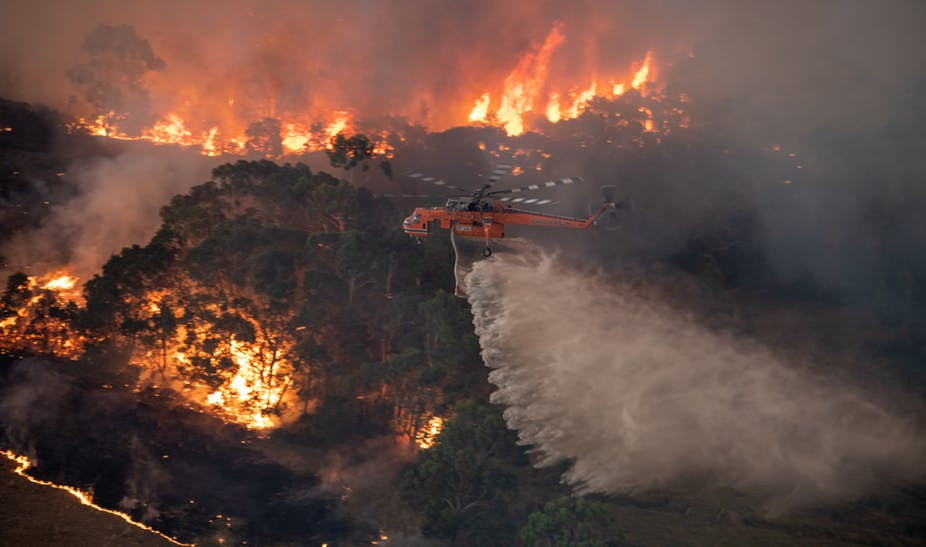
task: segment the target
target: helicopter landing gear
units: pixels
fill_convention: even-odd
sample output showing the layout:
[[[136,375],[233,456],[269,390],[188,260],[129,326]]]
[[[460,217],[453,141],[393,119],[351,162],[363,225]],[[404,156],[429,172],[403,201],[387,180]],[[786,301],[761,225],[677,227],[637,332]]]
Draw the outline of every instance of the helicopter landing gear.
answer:
[[[489,247],[485,247],[482,253],[483,256],[487,258],[491,256],[492,252],[491,248]]]

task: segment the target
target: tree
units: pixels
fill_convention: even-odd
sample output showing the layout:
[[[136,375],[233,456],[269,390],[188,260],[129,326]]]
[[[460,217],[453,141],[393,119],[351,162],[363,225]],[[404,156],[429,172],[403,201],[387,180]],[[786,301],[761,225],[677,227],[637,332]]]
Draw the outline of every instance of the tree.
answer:
[[[455,417],[446,423],[434,446],[421,454],[419,461],[405,472],[401,480],[402,498],[423,515],[422,531],[425,535],[448,539],[452,544],[479,545],[510,545],[515,537],[508,514],[509,495],[514,486],[516,468],[526,465],[526,456],[516,444],[516,435],[507,428],[498,410],[478,402],[464,401],[455,406]]]
[[[326,149],[326,153],[332,166],[348,171],[360,165],[362,172],[369,171],[369,162],[377,156],[374,143],[366,135],[358,134],[346,139],[342,134],[338,134],[331,142],[331,146]],[[389,160],[382,160],[378,165],[383,172],[388,178],[392,179],[392,169]]]
[[[620,545],[624,536],[611,520],[608,504],[588,497],[563,496],[545,504],[543,510],[531,513],[526,524],[519,534],[527,547],[610,547]]]
[[[246,146],[249,152],[261,154],[266,157],[277,157],[282,155],[283,151],[281,135],[281,124],[280,120],[273,118],[265,118],[264,120],[251,123],[247,128],[245,133],[248,139]]]

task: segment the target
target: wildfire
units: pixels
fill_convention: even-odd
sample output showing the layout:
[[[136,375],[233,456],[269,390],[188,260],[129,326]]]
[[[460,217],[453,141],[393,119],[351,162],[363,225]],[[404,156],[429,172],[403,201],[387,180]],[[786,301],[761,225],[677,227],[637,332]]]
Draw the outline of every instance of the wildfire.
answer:
[[[0,450],[1,454],[18,465],[13,472],[33,483],[65,491],[79,500],[81,504],[88,506],[96,510],[116,516],[133,526],[155,534],[176,545],[185,546],[191,546],[192,544],[183,543],[148,526],[134,520],[127,514],[99,506],[93,502],[92,495],[77,488],[65,485],[61,485],[32,477],[25,472],[33,466],[28,457],[16,454],[8,450]]]
[[[486,91],[476,102],[468,117],[468,122],[483,122],[487,121],[488,109],[490,101],[490,94]]]
[[[82,131],[91,135],[126,140],[149,141],[155,144],[167,144],[199,149],[200,153],[205,156],[234,155],[245,155],[248,151],[248,143],[252,141],[245,129],[227,131],[215,125],[200,132],[193,131],[190,123],[178,113],[171,112],[148,128],[133,136],[120,129],[118,125],[119,116],[111,112],[92,119],[82,118],[67,126],[70,131]],[[323,124],[313,124],[297,121],[287,121],[281,125],[279,137],[284,155],[318,151],[331,148],[333,139],[339,134],[356,130],[352,115],[346,111],[335,111],[328,122]],[[386,150],[385,145],[379,144],[377,150]],[[270,158],[274,155],[268,149],[265,154]]]
[[[593,98],[599,95],[599,89],[609,89],[611,99],[620,96],[629,88],[643,92],[651,76],[652,52],[647,53],[640,67],[629,77],[614,76],[608,79],[609,86],[600,85],[596,77],[583,87],[576,87],[566,90],[557,90],[548,77],[548,66],[552,56],[565,39],[562,24],[557,22],[553,26],[542,45],[524,54],[505,79],[501,102],[494,114],[510,136],[521,135],[525,130],[525,116],[535,110],[536,105],[545,105],[544,114],[551,123],[578,117]],[[488,121],[491,93],[485,92],[476,101],[468,117],[469,122],[479,123]]]
[[[62,274],[55,277],[46,282],[43,286],[44,289],[55,291],[69,291],[74,288],[77,282],[77,278],[71,276],[66,274]]]
[[[233,338],[230,343],[229,351],[237,367],[235,374],[219,389],[208,394],[206,400],[208,404],[221,407],[225,413],[231,415],[239,422],[252,429],[266,429],[279,425],[278,420],[264,413],[271,401],[281,401],[293,380],[288,376],[276,381],[261,374],[261,367],[255,365],[251,362],[260,359],[260,348],[241,343]],[[268,402],[266,405],[259,405],[255,411],[247,404],[255,399]],[[239,408],[243,405],[245,409]]]
[[[182,300],[168,289],[152,290],[137,303],[136,320],[151,327],[155,335],[153,343],[136,344],[132,362],[142,370],[141,382],[156,385],[167,384],[183,394],[193,406],[207,411],[223,419],[256,430],[276,428],[289,418],[287,411],[295,408],[292,400],[295,395],[292,363],[287,358],[293,343],[283,329],[269,328],[246,310],[224,307],[217,303],[207,306],[196,315],[184,307]],[[232,317],[253,334],[245,339],[235,335],[217,337],[212,321],[222,317]],[[168,330],[158,330],[160,325],[176,325]]]
[[[647,53],[643,66],[635,73],[631,86],[633,89],[639,89],[647,82],[647,78],[649,74],[651,58],[651,53]]]
[[[82,300],[77,278],[60,271],[48,275],[26,277],[23,283],[8,290],[6,301],[0,304],[0,351],[24,351],[40,353],[53,353],[62,357],[77,358],[84,340],[79,334],[71,330],[63,315],[70,306],[75,305]]]
[[[356,122],[354,111],[343,105],[325,104],[322,96],[307,97],[304,104],[281,108],[281,104],[290,102],[275,96],[250,96],[233,80],[223,89],[199,93],[195,87],[172,85],[170,75],[160,73],[151,82],[159,104],[170,104],[159,120],[139,130],[128,130],[137,126],[136,113],[107,111],[83,116],[68,128],[107,138],[149,141],[156,144],[172,144],[191,148],[206,156],[258,154],[271,158],[322,151],[332,146],[332,139],[339,134],[355,132],[379,134],[383,128]],[[479,81],[478,87],[461,94],[470,105],[430,105],[439,107],[424,110],[441,113],[425,116],[437,120],[433,130],[440,130],[466,123],[500,125],[511,137],[524,133],[534,120],[545,119],[553,123],[578,117],[595,97],[613,99],[632,89],[644,94],[651,93],[655,69],[653,52],[648,52],[625,70],[579,76],[552,72],[551,63],[567,40],[566,26],[557,20],[544,38],[522,53],[501,81]],[[411,96],[407,106],[384,114],[400,118],[429,105]],[[375,147],[376,153],[392,154],[382,139]],[[411,123],[421,123],[420,115],[412,114]]]
[[[421,428],[415,433],[415,442],[420,449],[424,450],[433,447],[436,441],[436,438],[442,430],[443,426],[443,418],[438,416],[434,416]]]

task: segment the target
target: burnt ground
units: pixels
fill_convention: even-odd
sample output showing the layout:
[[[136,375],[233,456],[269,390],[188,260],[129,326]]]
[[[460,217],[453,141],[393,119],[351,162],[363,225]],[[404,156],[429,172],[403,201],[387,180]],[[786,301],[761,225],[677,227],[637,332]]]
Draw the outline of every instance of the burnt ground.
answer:
[[[5,457],[0,457],[0,545],[32,546],[53,544],[62,546],[75,545],[161,547],[172,546],[170,542],[152,533],[133,526],[113,515],[107,514],[83,505],[69,493],[49,487],[33,483],[13,473],[16,465]]]

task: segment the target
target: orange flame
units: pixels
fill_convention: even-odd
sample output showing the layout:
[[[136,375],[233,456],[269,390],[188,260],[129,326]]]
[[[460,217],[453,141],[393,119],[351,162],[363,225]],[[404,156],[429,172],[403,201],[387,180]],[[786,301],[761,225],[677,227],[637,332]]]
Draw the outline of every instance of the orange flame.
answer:
[[[54,291],[67,291],[74,288],[77,282],[77,278],[71,276],[66,274],[62,274],[46,282],[43,286],[43,288]]]
[[[541,46],[524,54],[507,76],[504,82],[501,104],[494,114],[509,136],[521,135],[525,130],[525,116],[534,110],[537,104],[545,104],[544,114],[551,123],[578,117],[591,100],[598,95],[599,87],[609,90],[612,97],[620,96],[629,88],[641,90],[650,79],[652,54],[647,53],[641,67],[633,73],[632,78],[613,77],[606,81],[611,83],[606,87],[593,78],[587,85],[581,88],[572,87],[567,93],[554,89],[554,84],[548,81],[548,68],[550,60],[559,46],[565,40],[562,23],[556,22]],[[467,119],[472,123],[484,122],[489,118],[490,93],[485,92],[475,103]]]
[[[647,78],[649,74],[651,58],[651,53],[648,53],[646,57],[643,65],[636,73],[630,86],[635,89],[639,89],[647,82]]]
[[[324,96],[313,96],[300,105],[281,108],[282,103],[291,103],[274,96],[253,96],[242,91],[251,88],[242,82],[229,81],[220,88],[213,87],[201,94],[193,84],[176,85],[166,73],[153,74],[149,84],[158,104],[168,104],[167,114],[145,128],[128,134],[123,126],[134,114],[127,112],[102,112],[82,117],[68,128],[101,137],[136,140],[198,148],[200,153],[207,156],[257,154],[270,157],[317,152],[331,148],[331,139],[340,133],[357,131],[378,133],[383,127],[358,127],[353,118],[354,114],[341,104],[333,103],[324,104]],[[521,54],[501,81],[487,82],[480,80],[471,94],[463,92],[469,105],[440,105],[440,114],[408,114],[419,111],[433,112],[437,109],[417,108],[416,103],[428,108],[428,98],[410,100],[406,108],[389,113],[400,117],[409,115],[413,123],[421,122],[421,117],[439,120],[433,129],[440,130],[462,123],[496,123],[512,136],[523,134],[532,119],[546,119],[554,123],[579,116],[597,94],[615,99],[631,88],[646,93],[654,73],[653,54],[649,52],[625,72],[598,78],[595,73],[586,79],[560,74],[552,77],[551,61],[566,41],[565,25],[557,20],[543,40]],[[265,140],[248,133],[254,123],[269,118],[279,123],[279,136],[260,134]],[[387,147],[379,144],[376,149],[391,154]]]
[[[32,477],[25,472],[32,467],[32,463],[27,456],[18,455],[8,450],[0,450],[0,454],[2,454],[18,466],[13,472],[33,483],[65,491],[78,499],[80,503],[101,512],[107,513],[118,517],[129,524],[140,529],[153,533],[176,545],[192,547],[192,544],[183,543],[155,529],[134,520],[127,514],[102,507],[94,503],[90,494],[79,489],[65,485],[61,485]]]
[[[436,441],[436,438],[442,430],[443,426],[443,418],[438,416],[434,416],[421,428],[415,433],[415,442],[419,448],[424,450],[433,447]]]
[[[52,353],[65,358],[77,358],[84,340],[80,334],[72,331],[68,323],[57,314],[51,312],[53,308],[63,309],[71,303],[79,303],[82,299],[77,278],[64,272],[61,271],[39,277],[31,276],[27,278],[25,290],[29,297],[12,308],[13,313],[0,320],[0,352],[9,351],[26,351],[42,353]]]
[[[468,117],[468,122],[483,122],[487,121],[488,108],[490,103],[490,94],[486,91],[476,102]]]
[[[505,80],[502,102],[497,114],[501,123],[509,135],[519,135],[524,132],[523,116],[533,110],[535,101],[539,98],[543,87],[546,82],[549,61],[557,47],[565,40],[562,31],[562,23],[556,22],[548,34],[544,42],[536,52],[531,52],[524,56]]]

